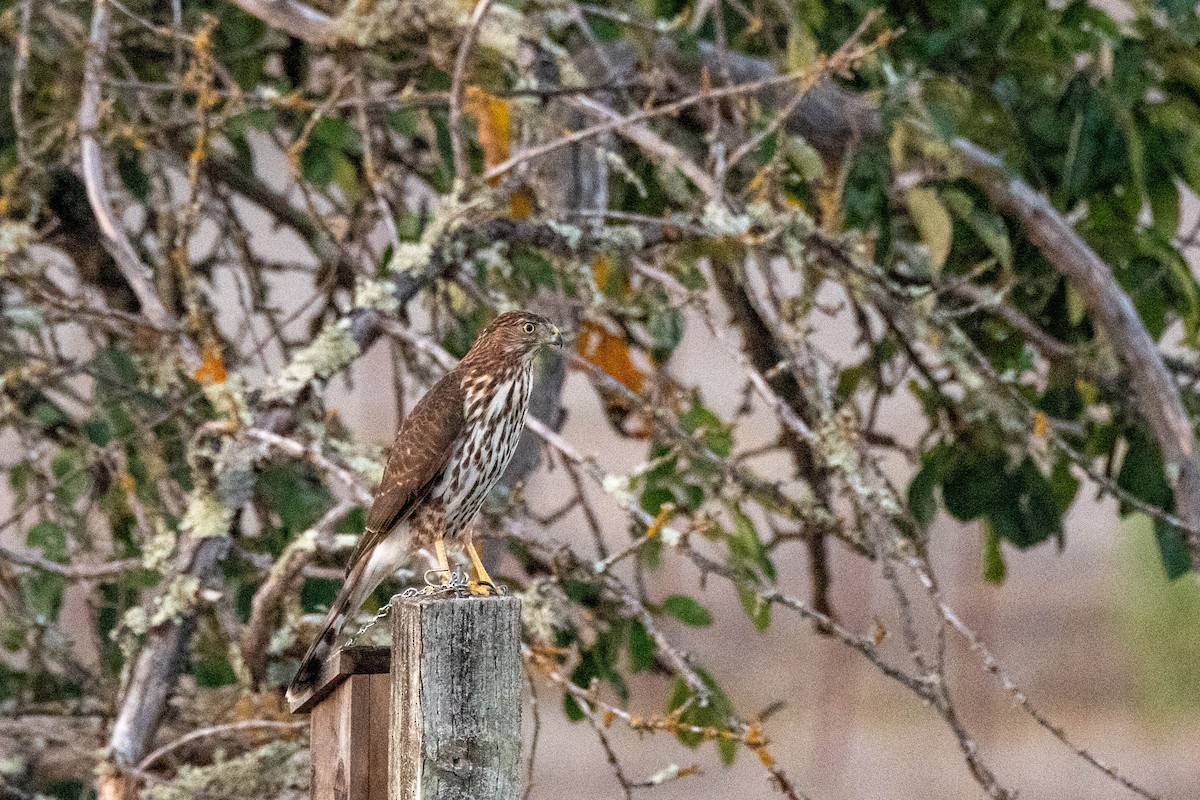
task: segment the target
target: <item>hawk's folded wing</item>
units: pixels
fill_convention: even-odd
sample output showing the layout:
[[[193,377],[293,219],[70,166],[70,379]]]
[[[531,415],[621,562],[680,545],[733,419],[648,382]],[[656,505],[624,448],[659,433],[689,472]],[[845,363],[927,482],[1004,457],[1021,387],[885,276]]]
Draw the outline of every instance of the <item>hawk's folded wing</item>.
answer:
[[[384,538],[422,502],[440,477],[464,425],[464,397],[459,373],[455,370],[442,377],[421,399],[402,423],[392,446],[380,485],[376,491],[363,534],[348,562],[351,567]]]

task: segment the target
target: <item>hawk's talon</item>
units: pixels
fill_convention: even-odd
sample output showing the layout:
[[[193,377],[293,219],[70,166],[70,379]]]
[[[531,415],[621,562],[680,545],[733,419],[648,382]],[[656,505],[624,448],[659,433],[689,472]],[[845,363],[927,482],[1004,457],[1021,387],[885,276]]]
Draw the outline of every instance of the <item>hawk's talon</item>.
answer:
[[[477,580],[467,583],[467,589],[471,595],[483,597],[494,596],[499,597],[505,594],[504,588],[486,580]]]

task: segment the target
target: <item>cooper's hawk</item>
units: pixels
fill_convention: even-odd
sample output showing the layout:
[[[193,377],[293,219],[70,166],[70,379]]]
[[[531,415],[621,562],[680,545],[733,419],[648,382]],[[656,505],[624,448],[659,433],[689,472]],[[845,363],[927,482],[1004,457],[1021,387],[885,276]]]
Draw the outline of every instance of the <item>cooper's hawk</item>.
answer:
[[[323,629],[310,648],[288,690],[289,699],[312,687],[346,620],[354,615],[368,595],[421,547],[433,547],[441,574],[450,575],[443,538],[461,539],[477,573],[473,587],[495,589],[471,541],[470,527],[487,495],[507,467],[524,427],[531,387],[533,357],[544,345],[562,346],[559,329],[539,315],[522,312],[503,313],[487,326],[457,367],[440,379],[419,401],[401,425],[393,445],[362,536],[350,560],[346,580],[325,619]]]

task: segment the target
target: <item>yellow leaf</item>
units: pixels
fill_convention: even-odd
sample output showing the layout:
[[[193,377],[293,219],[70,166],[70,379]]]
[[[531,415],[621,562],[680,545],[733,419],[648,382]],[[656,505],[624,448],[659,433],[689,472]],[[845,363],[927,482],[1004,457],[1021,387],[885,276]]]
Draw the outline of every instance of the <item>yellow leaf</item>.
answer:
[[[1049,428],[1049,424],[1047,415],[1041,411],[1034,412],[1033,427],[1035,436],[1042,439],[1046,438]]]
[[[936,273],[943,267],[950,251],[952,234],[952,221],[948,212],[934,190],[925,188],[913,188],[904,193],[911,217],[928,251],[930,267]]]
[[[771,172],[770,165],[766,165],[755,173],[748,185],[748,189],[756,201],[766,201],[769,188],[768,178]]]
[[[201,363],[195,371],[194,377],[197,382],[204,386],[224,383],[228,378],[219,347],[214,343],[210,342],[204,345]]]
[[[534,204],[532,194],[527,188],[519,188],[510,194],[509,200],[510,210],[510,216],[516,220],[521,220],[529,218],[533,214],[534,208]]]
[[[609,261],[607,257],[602,254],[595,256],[593,267],[593,272],[596,284],[602,291],[607,283],[609,272]]]
[[[485,170],[504,162],[509,157],[511,141],[511,123],[508,103],[476,86],[470,86],[466,89],[463,110],[475,118],[479,143],[483,152]]]
[[[1069,286],[1066,287],[1066,301],[1068,318],[1072,325],[1079,325],[1085,317],[1087,312],[1086,306],[1082,297],[1076,290]]]
[[[596,286],[603,292],[610,295],[617,292],[626,294],[630,291],[629,276],[625,270],[614,270],[612,263],[608,257],[602,254],[595,257],[593,264],[593,270]]]
[[[791,27],[788,34],[786,44],[786,60],[788,72],[799,72],[807,69],[815,62],[819,49],[818,43],[810,28],[802,23],[796,22]]]

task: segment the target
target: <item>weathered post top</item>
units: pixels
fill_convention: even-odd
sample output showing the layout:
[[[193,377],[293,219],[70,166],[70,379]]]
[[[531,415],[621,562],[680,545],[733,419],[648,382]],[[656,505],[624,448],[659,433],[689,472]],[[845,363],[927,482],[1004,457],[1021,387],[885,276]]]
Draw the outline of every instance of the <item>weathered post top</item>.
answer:
[[[516,800],[520,799],[521,717],[520,601],[512,597],[428,598],[405,598],[398,596],[392,599],[392,720],[390,756],[390,800]]]

